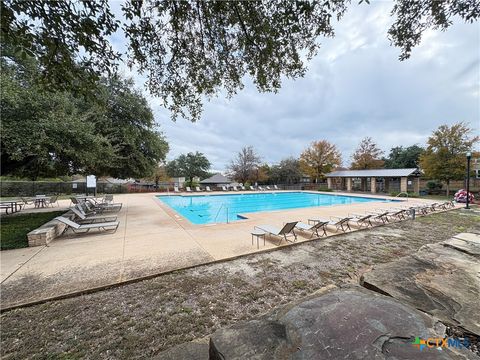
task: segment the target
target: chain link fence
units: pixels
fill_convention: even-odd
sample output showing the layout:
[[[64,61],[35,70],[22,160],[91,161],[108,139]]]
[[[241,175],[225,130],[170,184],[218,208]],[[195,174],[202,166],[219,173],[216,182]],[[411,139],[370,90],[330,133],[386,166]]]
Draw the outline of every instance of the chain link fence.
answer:
[[[86,194],[86,183],[82,182],[53,182],[31,181],[0,181],[0,197],[8,197],[25,196],[27,197],[39,195],[50,195],[54,194],[65,195]],[[130,191],[128,185],[122,184],[101,183],[97,183],[97,193],[126,193]],[[92,189],[88,189],[90,193],[94,191]]]

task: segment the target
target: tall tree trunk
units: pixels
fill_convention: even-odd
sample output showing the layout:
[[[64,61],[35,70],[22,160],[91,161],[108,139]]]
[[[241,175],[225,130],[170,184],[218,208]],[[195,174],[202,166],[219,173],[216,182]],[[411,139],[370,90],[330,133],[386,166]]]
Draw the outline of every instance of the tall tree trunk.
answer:
[[[447,180],[446,183],[446,196],[449,197],[449,182],[451,181]]]

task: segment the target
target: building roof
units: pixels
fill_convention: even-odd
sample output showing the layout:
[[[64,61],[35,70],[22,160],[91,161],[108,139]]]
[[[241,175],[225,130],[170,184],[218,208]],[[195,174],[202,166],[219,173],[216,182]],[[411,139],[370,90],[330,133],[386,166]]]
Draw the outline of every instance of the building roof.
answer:
[[[200,183],[205,184],[230,184],[231,182],[231,180],[221,174],[216,174],[211,177],[200,181]]]
[[[330,173],[326,174],[326,177],[397,177],[420,176],[420,171],[416,168],[405,168],[401,169],[380,169],[358,170],[348,170],[334,171]]]

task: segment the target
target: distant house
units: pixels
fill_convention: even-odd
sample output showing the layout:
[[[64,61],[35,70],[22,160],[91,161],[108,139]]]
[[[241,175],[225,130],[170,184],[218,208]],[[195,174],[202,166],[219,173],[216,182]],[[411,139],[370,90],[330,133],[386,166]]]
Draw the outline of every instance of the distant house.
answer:
[[[475,177],[478,179],[480,179],[480,159],[476,158],[472,160],[474,161],[473,162],[472,167],[475,174]]]
[[[129,179],[121,179],[109,177],[100,177],[102,178],[97,178],[97,183],[109,184],[116,185],[131,184],[135,182],[135,180],[131,178]],[[71,183],[78,183],[76,184],[86,183],[86,177],[84,176],[80,177],[74,176],[77,178],[73,180],[72,179]]]
[[[135,179],[131,178],[127,179],[121,179],[109,177],[103,177],[99,179],[98,182],[102,182],[116,185],[131,184],[135,182]]]
[[[331,189],[351,191],[369,191],[373,193],[380,192],[410,192],[419,193],[419,178],[421,174],[417,168],[405,168],[403,169],[380,169],[358,170],[344,170],[336,171],[326,174],[328,188]]]
[[[218,187],[227,186],[233,183],[232,182],[232,181],[228,178],[223,175],[218,173],[209,178],[200,181],[200,184],[206,186],[213,186]]]
[[[184,186],[185,181],[186,181],[185,177],[174,177],[169,180],[175,185],[173,186],[178,186],[179,188],[183,188]]]

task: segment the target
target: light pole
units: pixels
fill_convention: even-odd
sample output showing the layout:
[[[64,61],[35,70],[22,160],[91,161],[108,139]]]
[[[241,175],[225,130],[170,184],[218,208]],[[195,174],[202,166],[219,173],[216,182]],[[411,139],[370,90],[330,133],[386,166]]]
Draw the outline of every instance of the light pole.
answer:
[[[467,155],[467,170],[466,189],[467,194],[466,199],[466,205],[465,209],[470,209],[469,204],[469,191],[470,173],[470,168],[471,152],[467,152],[466,157]]]

